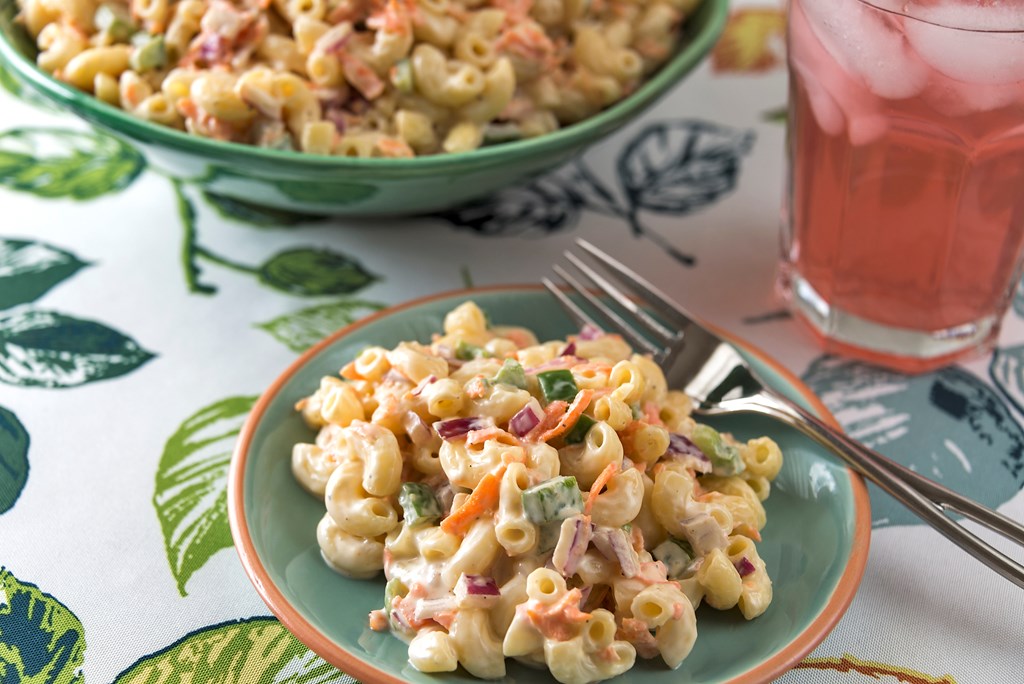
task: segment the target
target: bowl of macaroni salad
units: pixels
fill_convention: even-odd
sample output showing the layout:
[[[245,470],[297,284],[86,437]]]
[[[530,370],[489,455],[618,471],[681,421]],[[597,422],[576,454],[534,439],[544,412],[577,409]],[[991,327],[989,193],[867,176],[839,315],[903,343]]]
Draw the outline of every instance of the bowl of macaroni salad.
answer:
[[[335,214],[407,214],[451,207],[556,166],[630,121],[681,81],[711,48],[725,24],[728,0],[0,0],[0,56],[14,76],[60,105],[140,146],[155,164],[212,192],[286,209]]]
[[[313,348],[263,396],[242,433],[229,476],[229,508],[235,544],[256,588],[285,625],[321,656],[365,682],[530,678],[576,684],[606,680],[661,681],[743,682],[770,681],[821,641],[849,603],[863,570],[870,526],[865,485],[796,432],[749,415],[713,425],[694,419],[688,396],[668,386],[659,367],[615,335],[592,330],[570,331],[547,292],[529,288],[499,288],[442,295],[372,317]],[[750,359],[781,387],[807,400],[813,397],[759,356]]]

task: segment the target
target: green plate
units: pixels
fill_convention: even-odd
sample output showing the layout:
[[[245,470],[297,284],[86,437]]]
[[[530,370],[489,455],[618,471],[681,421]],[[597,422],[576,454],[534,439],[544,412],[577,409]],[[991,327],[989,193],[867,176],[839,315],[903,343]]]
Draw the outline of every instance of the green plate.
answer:
[[[329,337],[296,361],[262,396],[242,431],[229,474],[229,512],[234,540],[245,569],[260,595],[288,629],[320,656],[366,683],[399,682],[479,681],[461,670],[441,676],[418,673],[407,661],[406,645],[391,634],[372,632],[367,625],[367,612],[382,606],[384,580],[352,581],[331,571],[321,558],[315,536],[315,526],[324,513],[323,503],[309,496],[292,478],[289,455],[294,442],[312,442],[315,436],[293,409],[294,402],[311,393],[324,375],[334,374],[368,344],[390,347],[405,339],[429,342],[431,334],[441,329],[444,314],[466,299],[475,300],[495,323],[528,326],[542,339],[562,338],[575,330],[552,297],[542,289],[524,286],[466,290],[423,299],[376,314]],[[774,583],[774,600],[764,615],[747,623],[736,610],[721,612],[702,606],[698,611],[698,639],[692,652],[677,671],[669,671],[659,660],[643,661],[617,681],[641,684],[668,684],[770,681],[795,664],[823,639],[845,611],[859,583],[867,556],[870,531],[869,503],[864,483],[799,432],[757,416],[731,416],[715,422],[741,439],[768,434],[780,444],[786,460],[765,506],[769,519],[758,547]],[[753,350],[747,356],[772,386],[824,416],[824,407],[793,376]],[[555,682],[548,674],[510,662],[506,682]]]

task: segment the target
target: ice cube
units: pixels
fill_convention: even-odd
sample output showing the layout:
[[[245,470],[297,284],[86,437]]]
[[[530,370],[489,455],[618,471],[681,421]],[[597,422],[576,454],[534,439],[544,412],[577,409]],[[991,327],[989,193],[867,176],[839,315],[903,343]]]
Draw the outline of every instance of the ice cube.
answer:
[[[837,60],[847,71],[859,78],[878,96],[893,99],[902,99],[917,95],[924,89],[928,78],[928,68],[910,48],[902,32],[903,17],[871,6],[859,0],[793,0],[793,4],[799,4],[805,13],[809,24],[833,59]]]
[[[1015,104],[1019,107],[1024,107],[1024,83],[998,84],[972,84],[954,80],[938,75],[923,96],[936,111],[948,117],[958,117],[975,113],[991,111]]]
[[[844,125],[844,119],[843,114],[835,100],[819,83],[814,74],[800,62],[793,60],[794,77],[798,77],[807,95],[810,106],[818,126],[827,134],[831,136],[837,135],[843,131]]]
[[[1016,32],[1004,30],[1016,27],[1024,29],[1024,14],[1019,7],[1015,9],[1001,6],[965,7],[960,3],[944,1],[925,6],[915,4],[910,7],[912,14],[921,19],[905,19],[904,26],[907,38],[917,54],[937,71],[955,80],[975,84],[1008,84],[1024,80],[1024,30]],[[961,26],[986,28],[999,27],[1002,31],[966,30],[952,28]]]

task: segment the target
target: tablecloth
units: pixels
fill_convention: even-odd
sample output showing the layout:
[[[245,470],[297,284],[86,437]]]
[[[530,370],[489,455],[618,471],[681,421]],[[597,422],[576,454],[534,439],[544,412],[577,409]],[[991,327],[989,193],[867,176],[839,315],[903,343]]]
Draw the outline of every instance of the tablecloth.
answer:
[[[783,11],[773,3],[735,5],[726,32],[711,58],[641,119],[560,170],[467,209],[402,220],[356,220],[293,215],[207,195],[159,173],[133,148],[54,109],[0,72],[0,528],[0,683],[248,682],[350,682],[277,624],[247,578],[232,547],[226,514],[226,472],[235,437],[255,398],[301,351],[334,329],[393,303],[466,285],[536,282],[577,235],[615,252],[701,316],[763,349],[807,382],[854,438],[1017,519],[1024,518],[1024,294],[1016,298],[995,354],[923,376],[907,377],[823,354],[788,315],[773,291],[784,161],[786,78],[782,57]],[[779,680],[785,684],[890,682],[958,684],[1021,681],[1024,593],[983,567],[872,487],[873,537],[864,581],[847,614],[814,653]]]

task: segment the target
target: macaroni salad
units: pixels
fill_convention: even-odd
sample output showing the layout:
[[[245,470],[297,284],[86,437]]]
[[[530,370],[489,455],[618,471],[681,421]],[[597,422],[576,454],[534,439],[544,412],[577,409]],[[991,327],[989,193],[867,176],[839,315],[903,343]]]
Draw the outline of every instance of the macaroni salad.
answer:
[[[318,433],[315,442],[294,445],[291,468],[298,482],[327,506],[316,532],[324,560],[340,574],[367,579],[383,571],[387,581],[382,609],[370,613],[370,626],[408,640],[410,664],[424,672],[451,672],[459,666],[481,679],[504,677],[507,657],[546,667],[563,684],[582,684],[611,678],[633,667],[636,657],[661,659],[673,669],[687,657],[697,636],[695,608],[702,602],[721,610],[736,608],[749,620],[763,613],[772,599],[772,584],[755,546],[766,521],[763,503],[783,462],[779,447],[767,436],[740,442],[692,419],[690,398],[667,387],[663,373],[649,357],[636,355],[620,337],[586,329],[564,341],[540,342],[524,327],[491,327],[477,305],[468,301],[446,314],[444,332],[427,345],[404,341],[393,349],[369,347],[295,407]]]
[[[679,38],[681,22],[699,0],[19,0],[20,19],[39,47],[38,65],[61,80],[144,119],[210,138],[317,154],[365,157],[398,157],[470,151],[482,145],[541,135],[585,118],[626,96],[671,54]]]

